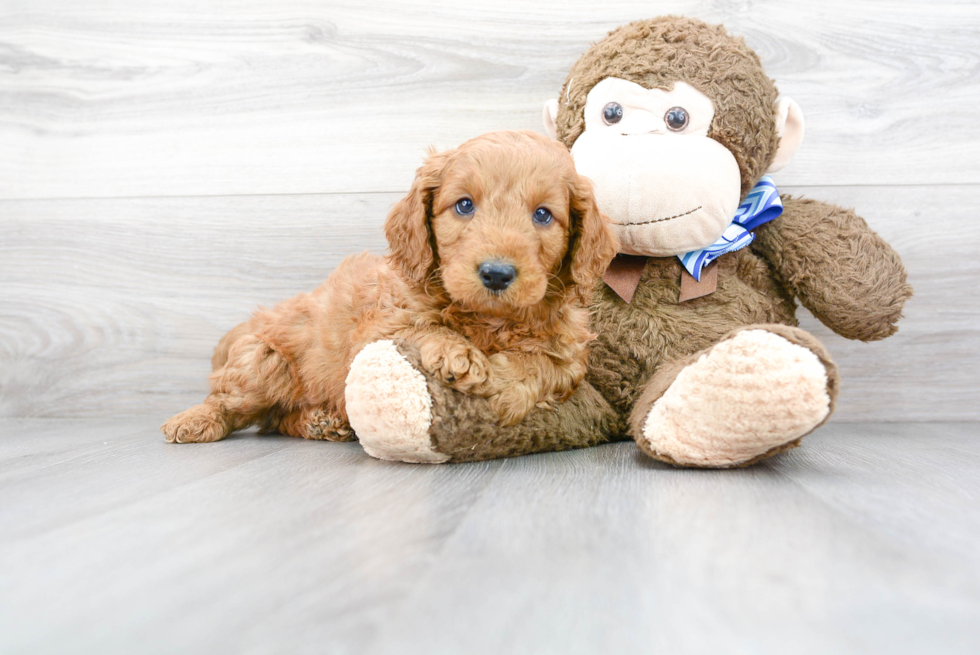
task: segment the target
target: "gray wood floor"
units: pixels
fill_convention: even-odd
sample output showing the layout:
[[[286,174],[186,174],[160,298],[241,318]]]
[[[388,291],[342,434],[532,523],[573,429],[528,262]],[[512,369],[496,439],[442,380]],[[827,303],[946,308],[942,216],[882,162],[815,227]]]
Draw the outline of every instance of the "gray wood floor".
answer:
[[[0,459],[0,654],[39,653],[688,653],[980,653],[980,423],[942,423],[980,420],[980,127],[980,3],[972,1],[862,0],[483,1],[188,0],[142,3],[129,0],[0,0],[0,418]],[[167,446],[155,427],[167,416],[201,399],[213,343],[254,308],[315,287],[347,253],[384,248],[380,225],[389,206],[404,193],[427,145],[446,148],[493,129],[541,129],[541,104],[558,93],[568,69],[588,45],[619,24],[664,13],[681,13],[724,24],[755,48],[782,93],[800,102],[808,135],[796,159],[775,177],[782,190],[854,207],[903,255],[916,291],[898,335],[882,343],[861,344],[838,339],[804,312],[802,324],[826,342],[842,369],[844,386],[836,421],[808,439],[803,448],[750,469],[724,472],[677,470],[646,461],[628,444],[473,465],[422,467],[373,461],[358,446],[243,435],[209,446]]]
[[[176,446],[163,443],[154,418],[119,420],[9,419],[0,423],[0,653],[19,653],[614,653],[976,653],[980,648],[980,430],[977,424],[831,424],[807,440],[804,447],[751,469],[719,472],[672,469],[643,459],[629,443],[572,452],[469,465],[423,466],[384,463],[367,457],[356,444],[336,444],[243,434],[217,444]]]

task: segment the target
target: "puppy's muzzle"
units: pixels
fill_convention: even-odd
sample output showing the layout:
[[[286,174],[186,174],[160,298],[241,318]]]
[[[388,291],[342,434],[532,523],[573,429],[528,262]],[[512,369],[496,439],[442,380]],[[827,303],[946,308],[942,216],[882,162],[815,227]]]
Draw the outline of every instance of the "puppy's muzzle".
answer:
[[[484,285],[487,289],[495,292],[499,292],[507,289],[516,277],[517,273],[516,269],[513,265],[503,262],[494,260],[485,262],[480,265],[478,269],[478,274]]]

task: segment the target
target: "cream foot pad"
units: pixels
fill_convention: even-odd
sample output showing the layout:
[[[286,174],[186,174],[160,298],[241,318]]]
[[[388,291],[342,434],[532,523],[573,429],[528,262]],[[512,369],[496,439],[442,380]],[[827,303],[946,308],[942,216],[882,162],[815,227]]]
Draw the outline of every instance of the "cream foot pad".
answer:
[[[765,330],[744,330],[720,343],[683,370],[650,410],[643,427],[643,436],[655,452],[666,455],[679,464],[715,467],[735,466],[802,437],[822,422],[830,410],[827,370],[812,351]]]
[[[385,460],[421,463],[441,463],[447,461],[450,456],[434,451],[429,433],[432,417],[432,401],[424,376],[409,363],[390,339],[369,344],[354,358],[346,383],[346,405],[349,421],[365,451],[371,456]]]

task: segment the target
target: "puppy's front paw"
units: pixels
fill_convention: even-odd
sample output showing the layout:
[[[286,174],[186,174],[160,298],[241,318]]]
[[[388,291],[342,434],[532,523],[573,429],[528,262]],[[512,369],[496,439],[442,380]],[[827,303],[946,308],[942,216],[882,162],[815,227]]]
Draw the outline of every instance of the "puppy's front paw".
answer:
[[[422,366],[433,375],[464,393],[472,391],[476,386],[483,384],[487,380],[490,364],[487,358],[482,352],[467,344],[457,343],[439,343],[423,346],[420,350]]]
[[[224,438],[228,433],[227,425],[219,411],[210,406],[202,404],[193,407],[173,417],[161,426],[161,430],[164,434],[167,442],[174,443],[213,442]]]
[[[537,397],[521,384],[512,384],[487,397],[492,409],[497,413],[502,426],[513,426],[520,422],[537,405]]]

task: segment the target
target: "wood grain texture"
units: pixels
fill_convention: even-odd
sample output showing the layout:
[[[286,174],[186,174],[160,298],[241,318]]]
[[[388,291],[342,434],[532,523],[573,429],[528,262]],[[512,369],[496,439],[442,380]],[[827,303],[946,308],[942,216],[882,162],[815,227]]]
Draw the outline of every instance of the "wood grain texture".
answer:
[[[917,291],[898,336],[870,346],[837,339],[804,312],[803,325],[825,339],[845,375],[839,417],[846,420],[980,419],[980,311],[976,201],[980,187],[980,137],[973,109],[980,104],[980,7],[974,2],[687,2],[434,3],[411,0],[377,3],[245,0],[209,4],[182,0],[148,6],[117,0],[0,2],[0,416],[97,416],[175,411],[202,397],[211,349],[221,334],[254,309],[316,286],[345,254],[384,247],[380,226],[387,209],[407,187],[426,145],[450,146],[492,128],[540,128],[540,103],[557,91],[569,66],[589,43],[620,23],[669,11],[724,22],[756,48],[784,93],[798,99],[808,116],[808,138],[794,163],[776,177],[781,188],[856,207],[904,255]]]
[[[345,255],[368,249],[380,252],[386,245],[379,225],[396,194],[355,196],[302,196],[19,202],[5,203],[0,224],[0,279],[5,280],[0,315],[0,415],[54,416],[141,412],[175,408],[205,391],[209,357],[218,338],[261,304],[267,305],[316,287]]]
[[[161,416],[133,420],[0,420],[0,586],[0,653],[151,653],[283,652],[298,653],[679,653],[975,653],[980,647],[980,509],[977,504],[980,437],[977,424],[833,424],[807,439],[802,448],[749,469],[726,471],[678,470],[646,459],[629,443],[486,463],[434,466],[392,464],[369,458],[358,446],[244,434],[216,444],[166,445],[155,429]]]
[[[407,187],[420,155],[430,143],[446,148],[488,130],[510,128],[541,130],[541,103],[557,94],[569,67],[587,46],[621,23],[665,13],[682,13],[725,24],[757,50],[783,93],[797,99],[807,116],[807,141],[782,178],[784,184],[866,185],[976,183],[980,178],[980,136],[975,109],[980,103],[980,5],[974,2],[858,2],[710,1],[597,3],[592,0],[541,2],[322,2],[311,0],[243,0],[210,4],[187,0],[149,4],[125,0],[8,2],[0,6],[0,198],[109,197],[398,191]]]
[[[359,194],[351,195],[26,201],[0,201],[0,416],[98,416],[180,411],[205,395],[211,351],[223,333],[246,318],[257,305],[267,305],[318,285],[343,256],[366,249],[381,252],[385,245],[380,225],[399,194]],[[916,291],[896,337],[871,345],[838,338],[803,311],[803,325],[823,339],[840,365],[844,381],[837,417],[842,420],[980,420],[980,273],[976,244],[980,242],[980,227],[973,208],[980,189],[973,186],[950,186],[924,197],[921,187],[784,188],[789,191],[854,207],[903,255]]]

